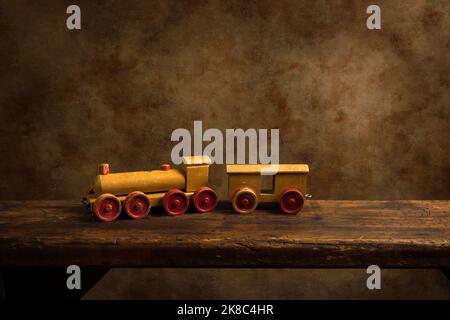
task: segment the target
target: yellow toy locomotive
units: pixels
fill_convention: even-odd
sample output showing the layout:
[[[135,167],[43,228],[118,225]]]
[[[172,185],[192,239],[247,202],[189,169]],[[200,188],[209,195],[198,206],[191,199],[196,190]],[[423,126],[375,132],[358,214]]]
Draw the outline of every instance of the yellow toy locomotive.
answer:
[[[129,217],[136,219],[144,218],[148,215],[152,206],[162,206],[169,215],[177,216],[186,212],[191,201],[194,205],[196,211],[201,213],[213,211],[217,204],[218,198],[216,192],[208,185],[209,167],[212,161],[206,156],[183,157],[183,166],[178,169],[172,169],[170,165],[164,163],[159,170],[117,173],[109,173],[109,164],[100,164],[99,169],[99,174],[95,176],[93,185],[83,202],[100,220],[109,222],[115,220],[120,214],[123,208]],[[245,214],[254,211],[259,203],[270,202],[278,202],[281,212],[288,214],[297,214],[303,207],[307,185],[308,164],[282,164],[278,165],[238,164],[227,166],[229,196],[233,207],[236,212]],[[270,182],[268,186],[263,186],[262,181],[264,177],[269,178]],[[275,174],[263,174],[275,169]]]
[[[99,165],[99,174],[94,178],[93,186],[83,201],[96,215],[102,221],[113,221],[118,217],[123,207],[128,216],[134,219],[144,218],[148,215],[152,206],[162,206],[169,215],[176,216],[187,212],[190,199],[198,212],[208,212],[214,210],[217,203],[217,196],[215,191],[208,186],[208,178],[210,159],[202,156],[184,157],[184,166],[179,169],[172,169],[170,165],[164,163],[159,170],[118,173],[109,173],[109,164],[103,164]]]

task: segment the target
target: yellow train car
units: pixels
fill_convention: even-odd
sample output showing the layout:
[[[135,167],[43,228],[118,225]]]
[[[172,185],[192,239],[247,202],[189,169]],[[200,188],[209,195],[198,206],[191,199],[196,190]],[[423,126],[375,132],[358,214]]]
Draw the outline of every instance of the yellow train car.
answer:
[[[309,172],[309,167],[305,164],[283,164],[275,165],[245,164],[236,164],[234,165],[227,165],[228,183],[228,191],[233,207],[236,212],[245,214],[254,211],[259,203],[270,202],[278,202],[281,212],[288,214],[297,214],[303,207],[307,190],[307,176]],[[262,179],[270,181],[263,186]]]
[[[149,213],[152,206],[162,206],[169,215],[177,216],[186,212],[191,201],[198,212],[206,212],[213,211],[217,203],[217,196],[215,191],[208,186],[209,168],[211,161],[207,156],[193,156],[183,158],[184,164],[176,170],[167,164],[162,164],[159,170],[115,173],[110,173],[108,164],[99,164],[99,174],[95,176],[92,186],[87,195],[83,200],[85,204],[100,220],[109,222],[115,220],[120,214],[122,209],[133,219],[145,218]]]

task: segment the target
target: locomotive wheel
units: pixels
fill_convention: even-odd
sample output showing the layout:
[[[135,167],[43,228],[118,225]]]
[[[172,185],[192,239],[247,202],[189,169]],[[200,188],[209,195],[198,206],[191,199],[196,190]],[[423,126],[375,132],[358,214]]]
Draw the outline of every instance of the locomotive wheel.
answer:
[[[99,219],[103,221],[108,222],[115,220],[120,214],[121,210],[121,203],[117,197],[111,194],[105,193],[96,199],[93,206],[93,210],[96,215]]]
[[[146,217],[149,213],[151,208],[151,204],[149,199],[144,193],[137,191],[129,193],[124,202],[124,206],[125,210],[129,217],[134,219],[138,219]]]
[[[164,196],[162,200],[164,210],[170,215],[177,216],[183,214],[187,211],[189,204],[189,200],[187,196],[180,190],[176,188],[169,190]]]
[[[192,198],[195,207],[197,211],[202,213],[209,212],[213,211],[215,208],[217,204],[217,196],[215,191],[208,187],[204,186],[197,189]]]
[[[232,200],[232,204],[235,211],[239,213],[244,214],[250,213],[256,209],[258,202],[257,196],[253,190],[247,187],[242,187],[236,189],[233,193]]]
[[[299,189],[295,188],[288,188],[283,191],[281,196],[280,199],[279,205],[282,212],[288,214],[296,214],[302,210],[304,202],[304,197]]]

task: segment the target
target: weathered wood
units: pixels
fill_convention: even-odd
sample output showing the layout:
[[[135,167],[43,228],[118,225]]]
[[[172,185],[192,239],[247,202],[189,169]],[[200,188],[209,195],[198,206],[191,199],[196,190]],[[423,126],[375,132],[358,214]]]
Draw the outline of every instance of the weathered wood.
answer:
[[[267,208],[248,215],[240,215],[233,212],[229,203],[221,203],[217,212],[206,214],[187,213],[178,217],[167,216],[160,209],[152,210],[148,218],[140,220],[122,218],[110,223],[98,222],[92,214],[84,212],[81,203],[65,201],[0,202],[0,267],[32,266],[64,266],[75,264],[82,266],[137,267],[362,267],[374,264],[386,267],[427,267],[450,268],[450,201],[307,201],[302,212],[296,216],[281,215],[277,208]]]

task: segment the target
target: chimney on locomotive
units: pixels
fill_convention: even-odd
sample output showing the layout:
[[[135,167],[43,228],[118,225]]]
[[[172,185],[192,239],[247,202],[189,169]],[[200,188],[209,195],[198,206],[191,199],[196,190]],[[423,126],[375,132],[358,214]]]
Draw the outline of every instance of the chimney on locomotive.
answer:
[[[110,171],[109,166],[109,164],[107,163],[102,163],[104,164],[99,164],[99,174],[102,175],[108,175]]]

